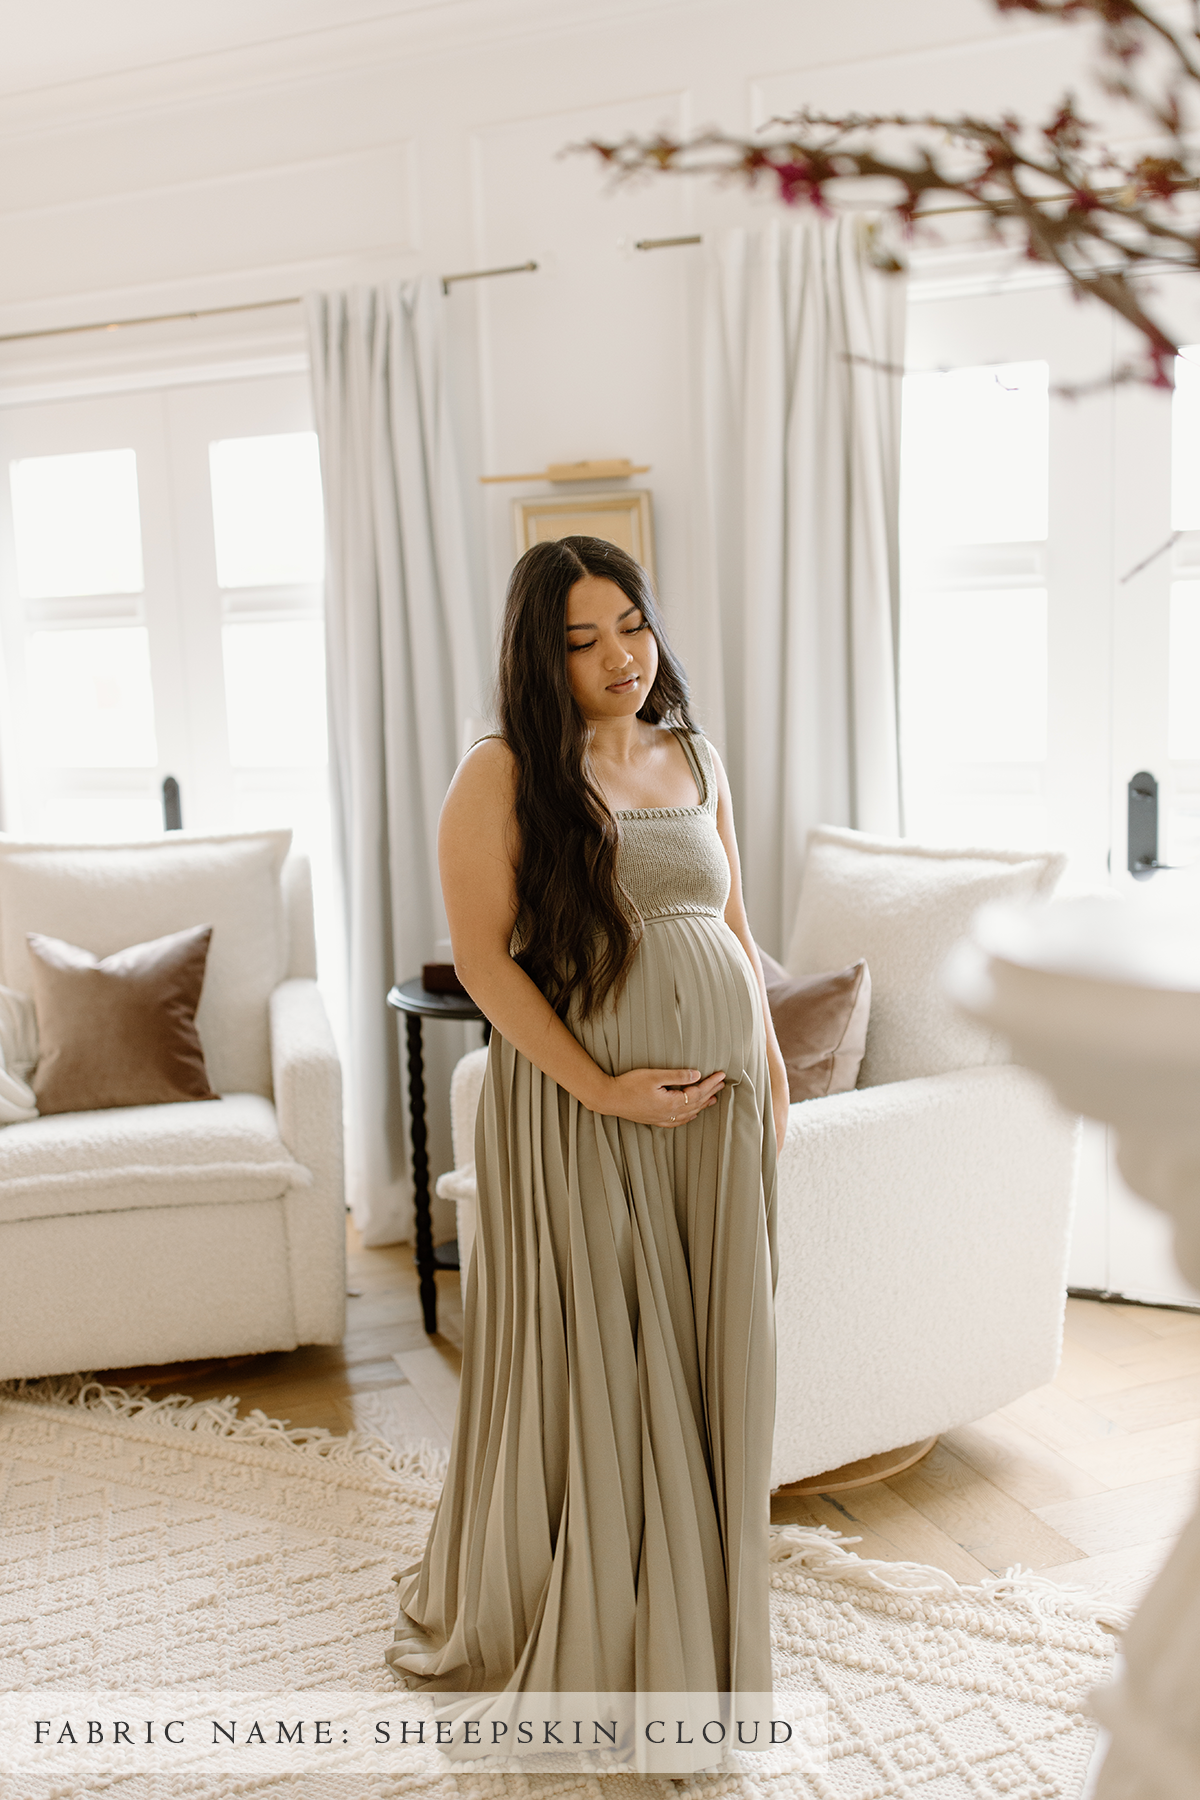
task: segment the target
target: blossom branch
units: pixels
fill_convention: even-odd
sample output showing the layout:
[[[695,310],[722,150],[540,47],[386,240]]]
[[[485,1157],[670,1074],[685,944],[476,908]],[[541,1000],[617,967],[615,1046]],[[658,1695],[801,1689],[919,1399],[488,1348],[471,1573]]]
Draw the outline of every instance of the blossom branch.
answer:
[[[875,258],[884,269],[902,268],[905,246],[943,212],[977,210],[991,235],[1058,269],[1077,294],[1109,307],[1140,333],[1148,358],[1147,379],[1169,387],[1178,344],[1147,298],[1137,276],[1155,268],[1200,272],[1200,208],[1185,203],[1200,190],[1200,153],[1189,135],[1188,100],[1200,98],[1200,0],[1192,0],[1195,29],[1183,36],[1138,0],[994,0],[1001,12],[1023,11],[1065,24],[1087,19],[1100,24],[1101,84],[1152,122],[1155,148],[1121,161],[1066,96],[1050,120],[1035,128],[1018,119],[884,113],[833,115],[806,108],[747,138],[714,128],[683,140],[663,133],[576,146],[598,157],[619,181],[645,174],[682,174],[771,185],[782,202],[830,215],[849,200],[872,199],[893,229],[879,240]],[[1158,57],[1158,73],[1146,72],[1151,51]]]

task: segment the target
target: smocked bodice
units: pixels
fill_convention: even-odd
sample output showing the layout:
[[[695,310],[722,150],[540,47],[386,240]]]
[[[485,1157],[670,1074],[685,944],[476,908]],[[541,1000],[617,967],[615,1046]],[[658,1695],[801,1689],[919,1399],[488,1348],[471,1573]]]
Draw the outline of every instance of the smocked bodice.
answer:
[[[676,732],[694,774],[703,800],[695,806],[618,811],[620,842],[618,865],[620,881],[645,921],[699,913],[723,917],[731,883],[728,860],[717,830],[717,790],[711,755],[704,737]]]

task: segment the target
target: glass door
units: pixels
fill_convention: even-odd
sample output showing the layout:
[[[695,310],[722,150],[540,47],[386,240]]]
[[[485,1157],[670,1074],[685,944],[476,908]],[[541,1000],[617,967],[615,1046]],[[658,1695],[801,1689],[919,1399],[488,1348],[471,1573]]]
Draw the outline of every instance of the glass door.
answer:
[[[323,980],[336,1013],[342,960],[333,928],[323,645],[324,517],[308,381],[301,375],[213,383],[137,394],[0,409],[0,671],[3,675],[3,824],[9,833],[68,841],[139,839],[164,830],[163,782],[175,780],[183,827],[206,832],[287,825],[313,865]]]
[[[166,771],[187,765],[190,749],[163,411],[158,396],[139,395],[0,411],[0,598],[5,678],[5,829],[59,840],[140,838],[161,828],[161,782]]]
[[[901,723],[906,832],[928,842],[1064,849],[1070,860],[1061,893],[1128,890],[1128,781],[1153,773],[1161,789],[1160,861],[1192,861],[1200,850],[1200,388],[1184,385],[1178,400],[1140,388],[1104,385],[1119,357],[1108,315],[1049,289],[921,301],[910,306],[902,472]],[[1148,1300],[1200,1304],[1174,1268],[1165,1218],[1129,1192],[1115,1169],[1105,1128],[1088,1125],[1069,1277],[1072,1286]]]

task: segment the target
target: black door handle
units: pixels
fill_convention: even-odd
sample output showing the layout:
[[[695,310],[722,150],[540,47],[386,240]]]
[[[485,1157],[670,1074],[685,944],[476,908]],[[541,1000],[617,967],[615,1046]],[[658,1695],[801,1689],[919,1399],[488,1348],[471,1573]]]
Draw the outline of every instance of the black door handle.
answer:
[[[181,797],[179,783],[173,776],[167,775],[162,784],[162,806],[165,831],[182,830],[182,820]]]
[[[1149,771],[1140,771],[1128,782],[1127,865],[1129,873],[1137,880],[1146,880],[1156,872],[1171,866],[1158,861],[1158,782]]]

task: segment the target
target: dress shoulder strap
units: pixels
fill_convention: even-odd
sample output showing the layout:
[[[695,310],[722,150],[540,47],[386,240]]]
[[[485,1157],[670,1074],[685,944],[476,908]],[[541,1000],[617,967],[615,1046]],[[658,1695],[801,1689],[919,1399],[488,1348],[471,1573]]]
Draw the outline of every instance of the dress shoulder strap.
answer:
[[[682,728],[673,728],[695,777],[702,796],[701,803],[702,809],[715,815],[717,803],[717,786],[710,748],[703,732],[690,732]]]

